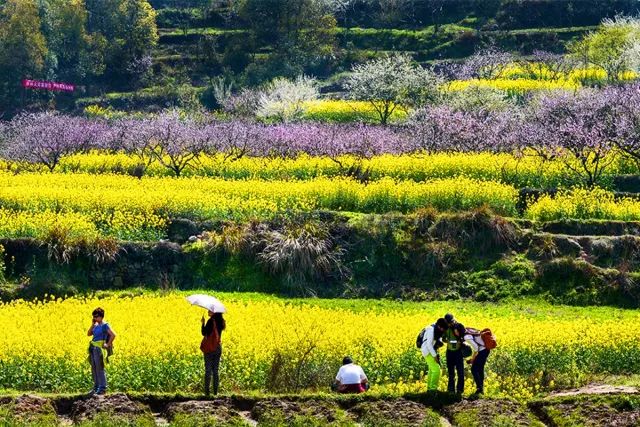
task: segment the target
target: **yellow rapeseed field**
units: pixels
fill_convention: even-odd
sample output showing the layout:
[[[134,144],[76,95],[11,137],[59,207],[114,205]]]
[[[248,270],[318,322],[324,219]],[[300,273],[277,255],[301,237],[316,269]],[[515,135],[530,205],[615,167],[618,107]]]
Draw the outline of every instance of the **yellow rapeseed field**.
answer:
[[[326,99],[306,102],[303,106],[304,110],[304,119],[322,122],[368,122],[372,123],[379,122],[380,118],[375,108],[371,103],[364,101]],[[396,107],[390,117],[390,121],[400,121],[406,118],[408,114],[406,110],[400,107]]]
[[[531,219],[542,221],[551,221],[560,219],[573,218],[612,219],[626,221],[640,221],[640,201],[632,198],[626,198],[616,199],[615,193],[598,188],[590,190],[584,189],[574,189],[570,191],[564,191],[554,197],[544,195],[527,209],[526,216]]]
[[[411,211],[427,205],[444,210],[462,210],[487,205],[499,213],[510,214],[515,212],[516,189],[508,185],[460,177],[423,182],[401,181],[385,178],[366,184],[347,178],[318,178],[302,181],[233,180],[196,177],[186,178],[148,177],[141,180],[125,175],[58,174],[38,173],[12,174],[0,172],[0,219],[4,220],[0,226],[0,232],[12,237],[24,236],[42,237],[55,225],[69,229],[71,235],[96,232],[123,239],[150,239],[161,236],[168,220],[175,217],[191,218],[196,220],[266,218],[282,214],[324,209],[361,212]]]
[[[502,90],[514,94],[523,94],[532,91],[547,90],[563,90],[576,91],[581,85],[576,82],[568,80],[551,81],[520,78],[516,79],[510,79],[498,78],[496,79],[482,79],[460,80],[453,81],[446,85],[446,90],[453,91],[463,90],[471,86],[485,87],[489,88]]]
[[[507,67],[497,76],[502,79],[510,79],[514,80],[526,78],[526,79],[546,81],[567,81],[580,84],[583,81],[605,81],[607,78],[607,73],[602,69],[597,67],[581,68],[572,69],[568,71],[558,70],[553,70],[546,65],[541,63],[532,63],[526,67],[516,64],[512,64]],[[618,76],[619,80],[633,80],[638,78],[638,74],[632,71],[624,71]]]
[[[183,176],[204,176],[231,179],[293,179],[304,180],[319,177],[331,177],[344,175],[345,169],[353,165],[360,165],[362,170],[368,170],[373,181],[387,176],[400,180],[411,180],[420,181],[437,178],[453,178],[459,176],[477,179],[498,181],[520,187],[567,187],[580,182],[579,177],[568,173],[566,159],[543,161],[532,152],[518,157],[507,153],[441,153],[402,155],[385,154],[362,160],[351,156],[341,156],[335,159],[327,157],[302,155],[288,159],[245,157],[232,161],[225,161],[222,155],[200,157],[198,163],[183,170]],[[80,154],[63,157],[56,172],[103,174],[107,173],[126,174],[133,170],[140,162],[138,157],[121,153],[94,152],[89,154]],[[610,176],[639,173],[636,165],[623,156],[617,156],[604,175],[605,182]],[[171,176],[173,172],[154,161],[145,171],[145,176]],[[11,169],[10,165],[0,163],[1,169]]]
[[[276,353],[284,355],[287,368],[302,366],[304,373],[318,372],[322,382],[308,384],[309,389],[325,389],[344,355],[349,354],[364,367],[374,385],[373,390],[399,392],[424,390],[425,363],[414,343],[420,329],[448,311],[453,311],[461,322],[471,327],[491,327],[497,336],[500,347],[490,356],[488,388],[490,394],[526,399],[541,391],[578,382],[590,375],[612,373],[640,373],[640,348],[634,326],[640,321],[640,311],[605,308],[574,308],[524,302],[486,305],[475,303],[407,303],[387,301],[341,300],[287,300],[248,294],[221,294],[227,308],[227,329],[223,335],[222,383],[224,391],[261,390],[269,387],[269,375]],[[165,294],[117,295],[100,298],[49,299],[39,302],[14,301],[0,305],[0,326],[4,333],[0,345],[0,387],[23,389],[74,391],[89,387],[89,369],[86,358],[91,311],[99,305],[106,310],[106,318],[118,335],[114,355],[108,368],[112,388],[122,390],[199,391],[202,365],[199,349],[201,309],[189,306],[183,293]]]

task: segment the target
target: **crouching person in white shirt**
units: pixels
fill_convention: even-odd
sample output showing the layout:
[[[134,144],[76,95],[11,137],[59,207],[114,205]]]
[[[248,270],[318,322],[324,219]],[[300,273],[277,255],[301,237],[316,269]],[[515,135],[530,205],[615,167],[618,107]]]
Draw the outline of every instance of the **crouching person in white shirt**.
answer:
[[[368,387],[368,379],[362,368],[358,365],[354,364],[351,358],[347,356],[343,360],[343,364],[337,374],[334,385],[335,389],[340,393],[360,393],[365,392]]]
[[[464,337],[465,343],[470,346],[473,352],[467,363],[471,365],[471,370],[476,386],[476,395],[480,395],[484,394],[485,365],[490,352],[490,350],[485,347],[484,342],[479,334],[475,334],[469,333],[470,327]]]

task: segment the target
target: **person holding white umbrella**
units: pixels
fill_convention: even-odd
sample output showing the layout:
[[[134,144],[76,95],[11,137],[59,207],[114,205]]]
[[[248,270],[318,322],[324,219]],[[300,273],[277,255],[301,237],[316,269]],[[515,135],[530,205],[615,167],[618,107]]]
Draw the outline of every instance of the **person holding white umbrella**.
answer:
[[[201,318],[201,332],[203,337],[200,348],[204,355],[205,372],[204,381],[204,389],[206,397],[210,395],[210,389],[211,381],[213,378],[213,394],[217,395],[219,387],[219,367],[222,353],[221,336],[223,331],[226,327],[226,323],[223,317],[223,313],[227,311],[224,306],[217,298],[206,295],[193,295],[186,298],[190,303],[207,309],[209,318],[206,322],[204,316]]]

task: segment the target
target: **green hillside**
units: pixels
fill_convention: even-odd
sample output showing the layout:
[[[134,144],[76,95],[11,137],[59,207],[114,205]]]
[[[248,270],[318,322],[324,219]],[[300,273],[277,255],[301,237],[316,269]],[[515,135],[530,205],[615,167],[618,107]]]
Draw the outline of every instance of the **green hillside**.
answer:
[[[493,45],[519,56],[531,55],[535,50],[563,53],[568,43],[583,36],[607,18],[638,13],[636,0],[458,0],[119,0],[76,2],[17,0],[0,0],[0,105],[0,115],[10,117],[21,109],[53,106],[58,109],[80,111],[88,102],[77,99],[113,98],[112,93],[124,93],[125,99],[152,98],[159,108],[186,106],[195,99],[212,109],[217,106],[209,89],[214,80],[221,77],[233,82],[235,90],[256,86],[280,76],[291,78],[301,74],[313,76],[325,82],[323,92],[336,91],[337,76],[351,69],[352,65],[392,52],[405,52],[421,63],[433,65],[460,61],[482,47]],[[22,78],[64,81],[78,86],[73,95],[22,91],[20,84]],[[130,109],[136,109],[137,102],[124,101]]]

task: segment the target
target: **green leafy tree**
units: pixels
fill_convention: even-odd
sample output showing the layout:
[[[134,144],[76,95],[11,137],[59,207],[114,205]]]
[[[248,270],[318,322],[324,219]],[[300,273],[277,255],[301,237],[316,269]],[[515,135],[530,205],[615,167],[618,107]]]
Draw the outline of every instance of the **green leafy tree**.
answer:
[[[157,29],[155,21],[156,13],[147,0],[86,0],[85,4],[88,14],[87,28],[89,33],[97,35],[95,42],[102,46],[101,39],[109,40],[104,54],[106,70],[104,78],[107,82],[113,84],[130,82],[141,77],[144,73],[139,64],[150,64],[145,60],[157,43],[158,39]]]
[[[240,15],[249,25],[257,44],[270,45],[275,49],[272,56],[273,62],[285,67],[280,70],[283,74],[291,74],[296,75],[310,67],[320,68],[323,62],[329,61],[334,57],[336,48],[335,39],[336,20],[325,2],[320,0],[243,0],[238,9]]]
[[[632,18],[618,17],[617,18],[604,21],[597,30],[587,34],[584,38],[570,46],[570,52],[578,59],[582,61],[587,65],[592,65],[600,68],[607,73],[607,78],[611,83],[620,80],[622,73],[633,68],[634,64],[633,53],[640,42],[640,20]]]
[[[47,14],[48,21],[44,27],[50,54],[55,55],[56,63],[55,75],[60,79],[77,83],[83,81],[84,77],[101,75],[104,71],[104,41],[99,34],[90,35],[87,31],[87,13],[83,0],[49,0]],[[41,7],[46,3],[42,2]]]
[[[41,20],[39,16],[37,6],[34,0],[7,0],[0,10],[0,112],[15,108],[20,97],[20,82],[22,78],[35,78],[40,77],[43,71],[48,51],[45,38],[41,30]]]

